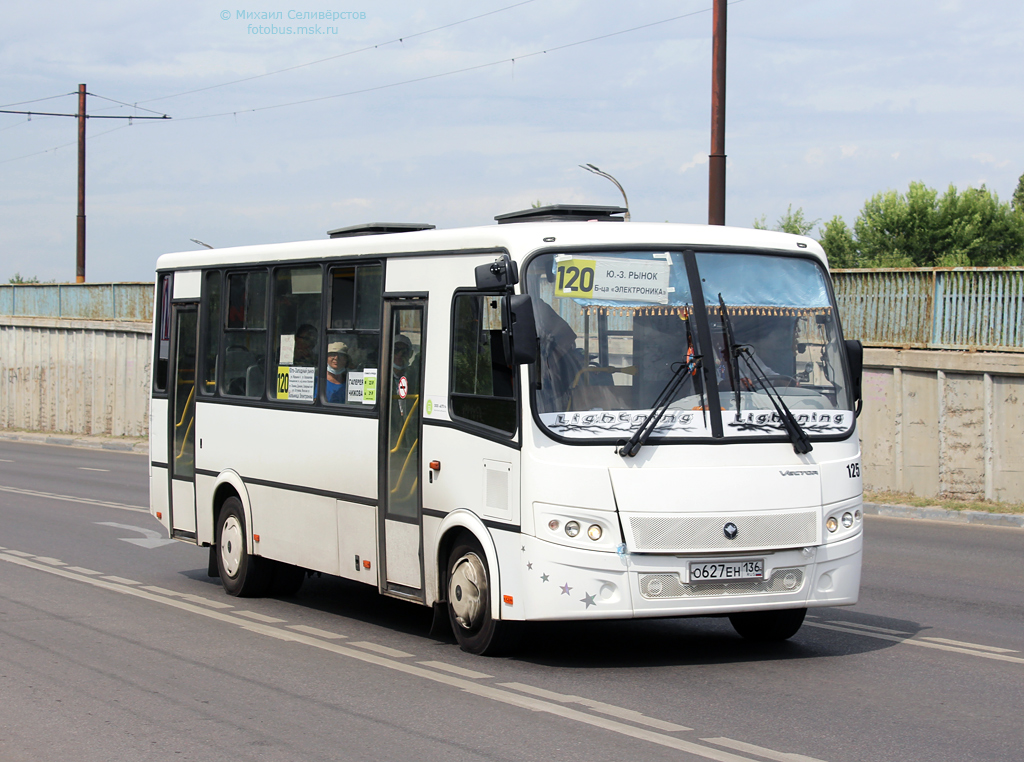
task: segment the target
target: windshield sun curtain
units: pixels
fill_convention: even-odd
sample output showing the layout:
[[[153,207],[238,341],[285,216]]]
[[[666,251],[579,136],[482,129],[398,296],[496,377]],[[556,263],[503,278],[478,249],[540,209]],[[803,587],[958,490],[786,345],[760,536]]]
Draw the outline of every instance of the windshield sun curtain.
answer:
[[[620,440],[633,434],[645,421],[659,398],[666,407],[649,436],[660,439],[778,436],[787,433],[774,400],[780,398],[807,435],[840,435],[852,428],[854,417],[840,349],[841,339],[823,268],[813,259],[762,254],[676,251],[550,252],[533,257],[526,269],[526,289],[533,297],[541,348],[534,402],[541,422],[553,435],[574,440]],[[690,284],[699,284],[699,304],[695,305]]]

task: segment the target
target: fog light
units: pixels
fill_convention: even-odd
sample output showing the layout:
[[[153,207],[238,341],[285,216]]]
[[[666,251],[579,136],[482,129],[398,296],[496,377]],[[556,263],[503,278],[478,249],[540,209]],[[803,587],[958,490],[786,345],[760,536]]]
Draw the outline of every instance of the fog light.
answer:
[[[565,533],[570,537],[575,537],[579,534],[580,528],[580,524],[576,521],[568,521],[565,526]]]
[[[553,519],[549,521],[548,526],[551,531],[555,531],[560,527],[560,523],[557,519]]]
[[[834,517],[829,517],[826,523],[826,527],[830,533],[834,533],[838,527],[838,520]]]
[[[588,535],[592,541],[596,541],[600,539],[602,535],[602,529],[599,525],[593,524],[588,529]]]
[[[853,515],[849,512],[845,512],[842,517],[842,523],[845,528],[849,528],[853,525],[854,521]]]
[[[651,596],[657,596],[661,594],[663,590],[663,584],[659,578],[651,578],[647,583],[647,593]]]

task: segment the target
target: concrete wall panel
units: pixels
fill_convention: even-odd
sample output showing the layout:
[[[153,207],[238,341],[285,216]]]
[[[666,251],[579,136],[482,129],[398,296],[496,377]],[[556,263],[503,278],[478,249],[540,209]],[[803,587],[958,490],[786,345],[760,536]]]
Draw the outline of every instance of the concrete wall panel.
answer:
[[[0,428],[115,436],[147,436],[148,430],[150,351],[149,323],[21,317],[0,317]]]

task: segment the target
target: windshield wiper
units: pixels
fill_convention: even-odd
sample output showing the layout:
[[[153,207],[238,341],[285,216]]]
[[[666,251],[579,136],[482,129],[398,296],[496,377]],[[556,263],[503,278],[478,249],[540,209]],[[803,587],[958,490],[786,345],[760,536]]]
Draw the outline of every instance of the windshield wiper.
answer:
[[[805,431],[800,425],[780,394],[768,378],[766,372],[749,345],[736,345],[735,350],[737,357],[742,357],[755,379],[761,386],[775,408],[792,443],[794,451],[798,454],[805,454],[811,451],[813,447]]]
[[[621,445],[617,452],[620,456],[634,457],[646,442],[655,429],[671,403],[675,398],[675,394],[684,381],[688,373],[694,376],[702,361],[701,356],[695,353],[691,342],[688,349],[686,360],[675,364],[672,375],[656,399],[651,411],[631,437]],[[703,400],[703,387],[701,387],[701,396],[702,408],[705,407]]]
[[[721,318],[726,344],[728,348],[728,373],[730,382],[735,392],[736,416],[738,420],[741,412],[741,395],[738,356],[738,345],[734,343],[734,336],[729,315],[722,295],[720,292],[718,296],[720,306]]]

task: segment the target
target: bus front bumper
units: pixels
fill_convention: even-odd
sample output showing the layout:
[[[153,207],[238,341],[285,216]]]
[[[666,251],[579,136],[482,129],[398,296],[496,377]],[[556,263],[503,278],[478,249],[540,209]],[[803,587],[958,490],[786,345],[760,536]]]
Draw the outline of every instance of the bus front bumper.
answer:
[[[731,559],[764,559],[764,579],[721,582],[689,582],[690,562],[726,560],[730,557],[703,555],[616,554],[576,550],[526,536],[522,560],[523,612],[526,620],[566,620],[720,615],[741,611],[851,605],[857,603],[861,571],[863,532],[847,539],[811,548],[745,554]]]

